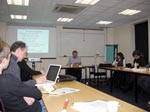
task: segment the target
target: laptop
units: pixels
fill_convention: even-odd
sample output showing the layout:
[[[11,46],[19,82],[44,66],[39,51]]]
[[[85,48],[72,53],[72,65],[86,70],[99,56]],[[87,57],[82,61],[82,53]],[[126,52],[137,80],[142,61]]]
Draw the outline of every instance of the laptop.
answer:
[[[45,84],[51,84],[52,85],[56,84],[58,77],[59,79],[59,74],[61,69],[61,65],[57,64],[50,64],[48,67],[46,74],[45,74],[47,78],[47,81],[39,84],[36,84],[36,86],[41,86]]]

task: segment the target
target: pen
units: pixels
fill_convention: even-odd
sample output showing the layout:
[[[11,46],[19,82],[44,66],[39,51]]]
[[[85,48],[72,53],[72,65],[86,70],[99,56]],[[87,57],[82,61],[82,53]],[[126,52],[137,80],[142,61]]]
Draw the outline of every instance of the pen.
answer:
[[[66,109],[68,104],[69,100],[66,98],[64,102],[63,110],[64,109]]]

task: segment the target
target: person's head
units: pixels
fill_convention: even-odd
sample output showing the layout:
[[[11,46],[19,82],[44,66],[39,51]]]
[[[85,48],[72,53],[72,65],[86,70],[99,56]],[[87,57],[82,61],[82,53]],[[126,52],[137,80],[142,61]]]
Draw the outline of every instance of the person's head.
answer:
[[[135,52],[134,50],[132,55],[134,59],[139,59],[142,55],[142,54],[139,50],[135,50]]]
[[[122,52],[118,52],[117,55],[117,59],[123,60],[124,58],[124,56]]]
[[[73,58],[77,58],[78,54],[78,53],[75,49],[72,53]]]
[[[18,61],[22,61],[26,56],[27,52],[27,47],[25,43],[21,41],[17,41],[12,44],[10,49],[12,53],[13,54],[18,57]]]
[[[7,68],[9,64],[10,58],[11,52],[10,54],[10,49],[7,43],[2,40],[1,39],[0,37],[0,69],[2,73],[2,70]]]

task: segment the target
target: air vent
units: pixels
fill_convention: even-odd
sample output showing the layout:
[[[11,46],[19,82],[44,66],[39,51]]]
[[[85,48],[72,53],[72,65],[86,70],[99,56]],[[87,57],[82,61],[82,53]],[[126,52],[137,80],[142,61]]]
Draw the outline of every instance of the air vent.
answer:
[[[78,13],[82,11],[85,7],[81,6],[67,5],[59,4],[58,3],[54,9],[55,12],[59,12],[68,13]]]

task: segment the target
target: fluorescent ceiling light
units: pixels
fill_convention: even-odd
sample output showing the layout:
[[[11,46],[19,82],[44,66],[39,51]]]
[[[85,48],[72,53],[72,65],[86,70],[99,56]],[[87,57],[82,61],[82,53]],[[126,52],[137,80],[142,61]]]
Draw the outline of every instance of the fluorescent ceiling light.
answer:
[[[107,25],[112,23],[112,21],[100,21],[95,24],[100,24]]]
[[[123,11],[118,14],[129,15],[133,15],[141,12],[142,11],[138,10],[127,9]]]
[[[7,3],[10,5],[19,5],[28,6],[29,4],[29,0],[7,0]]]
[[[11,19],[22,19],[26,20],[27,18],[27,16],[25,15],[10,15]]]
[[[72,18],[58,18],[57,21],[62,22],[70,22],[74,19]]]
[[[74,3],[86,4],[94,5],[95,4],[101,0],[76,0],[76,2]]]

